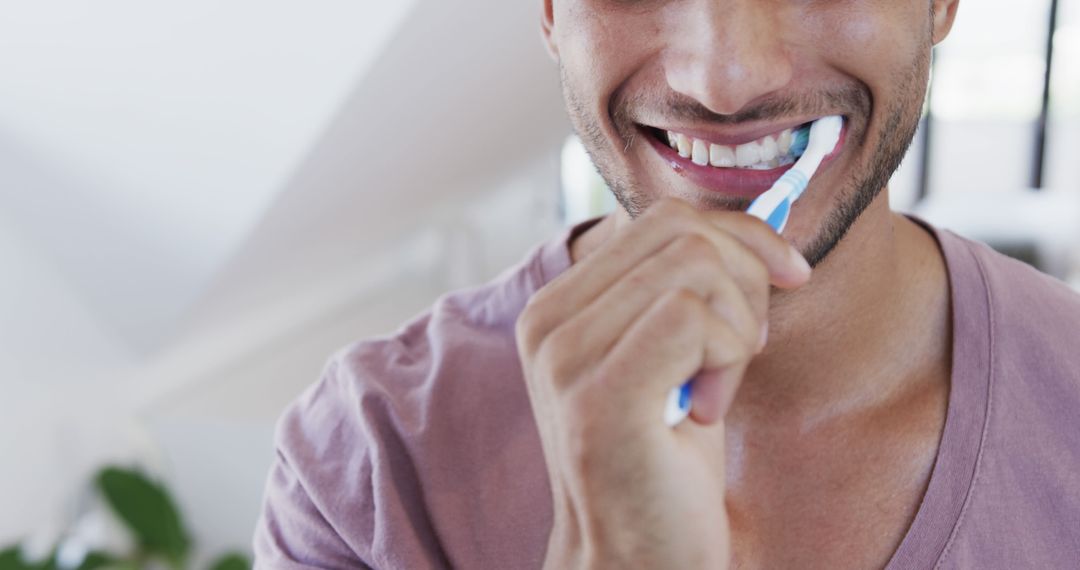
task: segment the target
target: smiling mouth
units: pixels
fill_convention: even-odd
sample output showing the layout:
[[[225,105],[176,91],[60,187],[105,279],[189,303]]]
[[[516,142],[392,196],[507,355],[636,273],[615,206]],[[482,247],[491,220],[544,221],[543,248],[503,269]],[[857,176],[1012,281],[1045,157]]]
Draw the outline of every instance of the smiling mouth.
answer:
[[[810,125],[808,123],[797,127],[789,128],[746,143],[735,145],[719,144],[697,138],[675,131],[662,130],[654,127],[640,126],[646,135],[663,145],[668,146],[681,157],[690,161],[699,166],[709,166],[717,168],[756,170],[770,170],[794,164],[802,150],[792,146],[796,132]]]
[[[808,128],[813,122],[794,125],[753,140],[740,139],[730,135],[718,135],[713,141],[698,137],[709,137],[710,133],[698,131],[691,134],[638,124],[637,131],[671,172],[691,183],[699,189],[732,197],[752,200],[766,191],[795,164],[805,147],[795,141],[806,142],[809,135]],[[828,165],[836,159],[843,148],[846,138],[846,126],[835,147],[824,159],[819,172],[826,170]]]

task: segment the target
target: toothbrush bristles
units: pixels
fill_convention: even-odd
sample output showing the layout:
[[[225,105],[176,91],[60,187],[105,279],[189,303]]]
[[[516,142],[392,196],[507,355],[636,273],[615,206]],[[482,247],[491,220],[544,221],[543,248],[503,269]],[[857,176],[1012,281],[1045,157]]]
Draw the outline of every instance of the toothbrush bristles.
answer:
[[[793,138],[790,151],[790,154],[795,157],[799,157],[804,154],[809,145],[810,131],[810,126],[808,125],[800,128],[793,132]]]

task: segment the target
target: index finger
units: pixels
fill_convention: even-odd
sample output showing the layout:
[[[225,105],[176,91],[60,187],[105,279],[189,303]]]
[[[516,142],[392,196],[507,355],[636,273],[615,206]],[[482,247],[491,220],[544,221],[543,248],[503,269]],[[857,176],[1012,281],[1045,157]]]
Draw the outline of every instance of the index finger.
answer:
[[[770,283],[778,287],[787,289],[799,287],[807,282],[811,273],[811,268],[801,253],[771,227],[763,221],[744,212],[716,211],[707,211],[701,213],[710,223],[722,229],[759,257],[765,264],[770,276]]]

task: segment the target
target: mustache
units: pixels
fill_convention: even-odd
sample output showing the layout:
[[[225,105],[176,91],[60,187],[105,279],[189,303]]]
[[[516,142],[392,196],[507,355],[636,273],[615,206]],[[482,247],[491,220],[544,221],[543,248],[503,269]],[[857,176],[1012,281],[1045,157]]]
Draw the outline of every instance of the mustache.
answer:
[[[864,117],[869,115],[872,105],[872,97],[868,89],[860,85],[853,84],[835,89],[823,89],[784,94],[769,95],[756,101],[752,105],[732,114],[716,113],[695,99],[684,94],[672,91],[660,93],[638,92],[631,95],[621,93],[612,98],[609,113],[621,132],[625,128],[633,129],[634,124],[662,118],[667,121],[731,125],[747,122],[789,118],[795,116],[821,116],[839,114]]]

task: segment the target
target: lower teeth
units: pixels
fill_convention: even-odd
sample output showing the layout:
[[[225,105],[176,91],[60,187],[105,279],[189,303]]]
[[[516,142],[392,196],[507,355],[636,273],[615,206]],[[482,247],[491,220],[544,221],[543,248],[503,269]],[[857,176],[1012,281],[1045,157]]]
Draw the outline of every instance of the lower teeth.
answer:
[[[755,170],[768,170],[792,164],[795,162],[794,157],[788,156],[771,160],[740,168]]]

